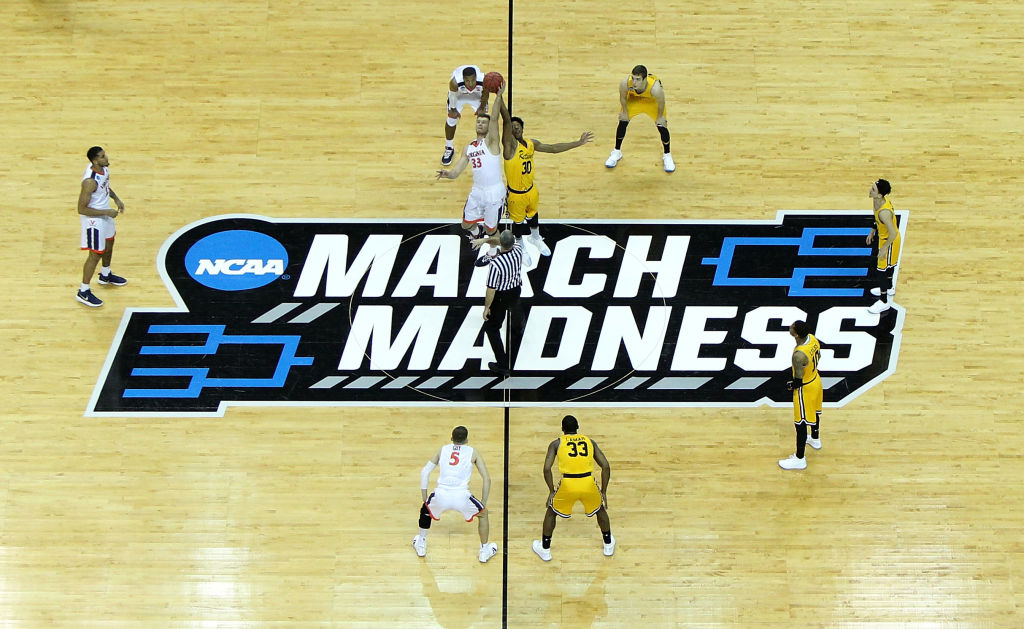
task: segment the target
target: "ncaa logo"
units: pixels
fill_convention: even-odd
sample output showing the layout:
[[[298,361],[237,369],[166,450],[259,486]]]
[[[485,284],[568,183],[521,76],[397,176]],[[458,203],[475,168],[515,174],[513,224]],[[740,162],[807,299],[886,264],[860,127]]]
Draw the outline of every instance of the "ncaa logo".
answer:
[[[212,234],[196,242],[185,255],[185,266],[188,273],[195,281],[207,287],[224,291],[237,291],[258,288],[266,285],[283,275],[288,263],[288,255],[284,246],[274,238],[259,232],[247,230],[231,230]]]

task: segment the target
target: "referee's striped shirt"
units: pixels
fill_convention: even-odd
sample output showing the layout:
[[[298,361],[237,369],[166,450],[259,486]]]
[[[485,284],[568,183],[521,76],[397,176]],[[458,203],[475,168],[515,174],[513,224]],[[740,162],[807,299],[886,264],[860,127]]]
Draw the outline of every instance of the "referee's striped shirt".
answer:
[[[521,272],[523,253],[521,241],[517,241],[509,251],[500,251],[491,261],[487,281],[487,287],[498,291],[511,290],[521,285]]]

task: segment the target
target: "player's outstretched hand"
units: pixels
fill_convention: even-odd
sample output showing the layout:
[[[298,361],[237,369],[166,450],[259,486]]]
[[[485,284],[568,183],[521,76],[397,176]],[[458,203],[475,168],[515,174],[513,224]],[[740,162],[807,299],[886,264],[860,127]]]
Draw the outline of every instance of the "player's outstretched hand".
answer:
[[[478,250],[487,239],[486,237],[482,238],[476,238],[470,240],[471,248],[474,250]]]
[[[448,178],[448,172],[450,171],[444,170],[438,170],[437,172],[436,179],[439,180],[443,178]]]
[[[586,131],[580,135],[580,144],[582,145],[593,141],[594,137],[594,133],[590,131]]]

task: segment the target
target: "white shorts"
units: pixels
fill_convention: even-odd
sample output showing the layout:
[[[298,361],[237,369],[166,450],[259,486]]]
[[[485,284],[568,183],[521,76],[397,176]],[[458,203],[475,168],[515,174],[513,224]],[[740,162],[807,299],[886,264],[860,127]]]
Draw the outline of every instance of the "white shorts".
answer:
[[[460,113],[465,106],[471,106],[474,112],[478,111],[481,104],[482,96],[474,94],[464,94],[457,92],[453,92],[449,91],[447,99],[447,111],[454,110]]]
[[[478,223],[482,222],[489,231],[496,229],[499,221],[504,212],[507,198],[505,185],[497,185],[486,188],[479,188],[475,186],[471,189],[464,208],[463,221],[467,223]]]
[[[443,513],[450,510],[455,510],[460,512],[468,523],[486,508],[467,489],[457,488],[446,488],[439,485],[430,495],[425,504],[433,519],[438,521]]]
[[[115,220],[111,217],[107,216],[91,217],[79,214],[81,225],[81,249],[88,250],[98,253],[104,253],[107,247],[107,241],[114,239],[116,231],[115,226]]]

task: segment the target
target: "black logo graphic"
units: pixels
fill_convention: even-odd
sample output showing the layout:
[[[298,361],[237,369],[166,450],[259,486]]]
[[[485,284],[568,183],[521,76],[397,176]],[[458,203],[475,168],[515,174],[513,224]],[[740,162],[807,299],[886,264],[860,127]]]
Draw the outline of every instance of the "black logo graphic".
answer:
[[[791,395],[784,386],[794,344],[787,326],[796,319],[808,320],[822,344],[821,370],[826,406],[842,406],[895,370],[905,312],[899,305],[881,315],[867,313],[871,251],[864,241],[873,220],[867,211],[780,212],[776,220],[707,222],[599,221],[545,222],[541,229],[553,255],[544,258],[528,243],[532,264],[524,275],[523,300],[528,314],[520,351],[511,379],[486,371],[493,357],[481,329],[487,269],[474,267],[475,256],[454,222],[410,220],[280,220],[248,215],[217,216],[187,226],[169,238],[159,253],[160,271],[179,307],[170,311],[127,310],[87,410],[87,415],[222,414],[226,405],[516,405],[727,406],[790,405]],[[896,216],[905,240],[908,213],[900,210]]]

